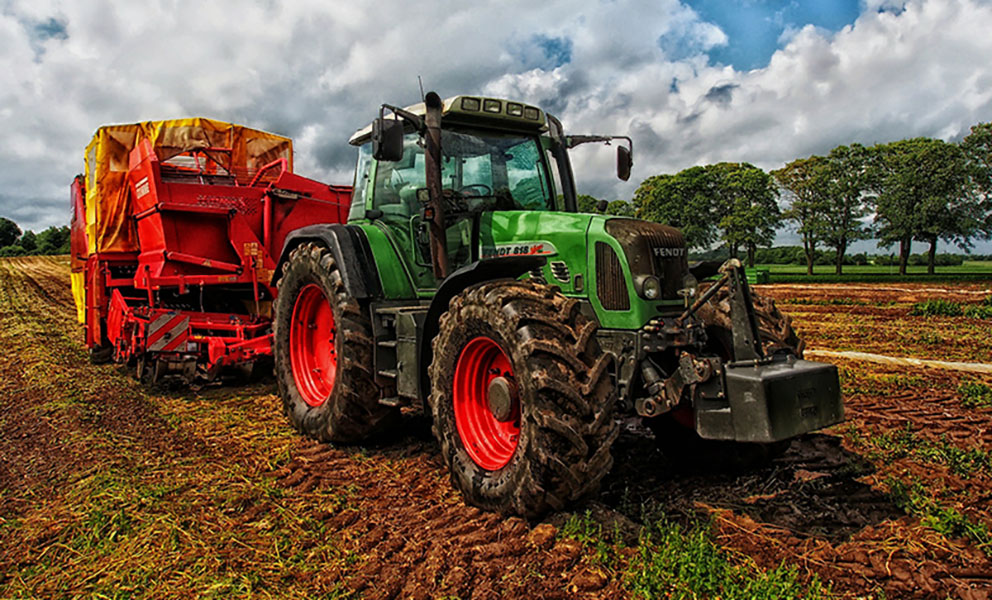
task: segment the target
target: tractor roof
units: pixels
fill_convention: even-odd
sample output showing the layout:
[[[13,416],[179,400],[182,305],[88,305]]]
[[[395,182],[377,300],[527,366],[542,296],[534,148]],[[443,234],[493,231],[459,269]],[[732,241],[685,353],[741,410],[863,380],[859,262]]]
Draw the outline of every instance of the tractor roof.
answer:
[[[518,102],[504,99],[475,96],[464,96],[460,95],[443,100],[442,117],[445,121],[472,124],[482,124],[498,128],[521,130],[543,131],[547,129],[545,113],[539,108]],[[353,145],[362,145],[370,140],[372,124],[369,124],[352,135],[348,142]],[[425,104],[421,102],[404,108],[409,112],[422,117],[426,112]]]

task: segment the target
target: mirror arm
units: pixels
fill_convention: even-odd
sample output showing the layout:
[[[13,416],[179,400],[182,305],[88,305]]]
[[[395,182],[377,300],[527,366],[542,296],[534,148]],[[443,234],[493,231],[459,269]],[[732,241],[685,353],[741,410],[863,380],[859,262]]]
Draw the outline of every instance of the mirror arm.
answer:
[[[404,120],[412,124],[418,133],[423,133],[426,127],[424,119],[402,108],[383,103],[380,108],[380,117],[384,117],[384,110],[387,109]]]
[[[565,144],[568,149],[573,148],[581,144],[595,142],[602,142],[609,146],[612,140],[623,140],[627,142],[628,148],[632,153],[632,139],[627,136],[612,136],[590,135],[571,135],[565,137]]]

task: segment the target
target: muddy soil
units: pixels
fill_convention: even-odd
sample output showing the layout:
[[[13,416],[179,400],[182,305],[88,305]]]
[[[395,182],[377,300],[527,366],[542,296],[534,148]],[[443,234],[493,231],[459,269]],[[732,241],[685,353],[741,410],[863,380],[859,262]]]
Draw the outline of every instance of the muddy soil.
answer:
[[[988,598],[992,589],[992,550],[982,536],[992,529],[992,468],[980,452],[992,452],[992,407],[965,407],[958,391],[963,382],[992,382],[953,373],[839,361],[847,400],[846,424],[797,439],[783,457],[748,472],[688,472],[676,456],[664,456],[641,423],[627,422],[615,448],[615,466],[598,495],[583,506],[533,522],[486,513],[465,505],[450,485],[423,417],[407,414],[397,432],[366,447],[336,447],[301,439],[286,425],[271,381],[196,390],[149,390],[115,367],[88,364],[68,291],[68,266],[63,258],[0,259],[0,531],[0,597],[190,597],[195,596],[381,598],[628,598],[623,568],[637,545],[641,524],[663,516],[688,523],[712,520],[719,543],[738,558],[770,569],[784,562],[829,582],[838,597]],[[851,321],[852,306],[782,304],[815,348],[842,349],[822,323]],[[589,545],[561,534],[570,514],[587,512],[608,531],[618,560],[604,568]],[[919,358],[946,358],[879,326],[872,338]],[[870,298],[901,294],[892,306],[854,317],[883,319],[907,297],[937,292],[860,290]],[[847,297],[852,291],[820,286],[809,292],[819,298]],[[956,346],[962,355],[989,343],[988,336]],[[933,324],[897,311],[894,316],[926,331]],[[974,527],[946,526],[952,511]],[[786,297],[797,292],[772,286],[770,294]],[[913,489],[913,504],[899,486]],[[958,291],[980,291],[969,283]]]

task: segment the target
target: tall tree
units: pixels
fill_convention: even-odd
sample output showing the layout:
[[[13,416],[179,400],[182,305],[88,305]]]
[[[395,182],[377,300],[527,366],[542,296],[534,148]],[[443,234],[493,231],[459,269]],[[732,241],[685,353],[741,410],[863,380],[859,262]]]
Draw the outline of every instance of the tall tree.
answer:
[[[987,238],[992,236],[992,123],[979,123],[971,128],[971,132],[963,140],[961,146],[965,153],[968,165],[972,192],[977,196],[976,200],[980,214],[980,223],[979,234]]]
[[[597,213],[596,207],[600,200],[592,196],[583,194],[578,194],[576,200],[578,213]]]
[[[37,246],[36,236],[34,232],[30,230],[26,230],[21,236],[18,243],[26,252],[32,252],[36,250]]]
[[[868,149],[858,143],[847,146],[839,146],[833,149],[826,158],[826,163],[821,182],[825,202],[822,217],[817,226],[817,234],[826,246],[835,249],[835,270],[837,274],[842,274],[843,260],[849,245],[855,241],[868,238],[870,234],[868,228],[861,220],[870,213],[867,197],[872,188],[872,173],[869,160],[870,156]]]
[[[69,228],[65,226],[59,228],[52,226],[39,233],[36,237],[38,254],[64,254],[69,252],[69,241],[70,237]]]
[[[634,215],[635,207],[629,202],[622,200],[614,200],[608,204],[606,212],[607,215],[620,216],[625,216],[629,217]]]
[[[737,257],[739,248],[746,250],[748,266],[754,267],[755,249],[760,246],[770,246],[774,239],[775,229],[782,219],[777,203],[778,191],[771,176],[759,168],[747,163],[720,163],[709,167],[716,177],[716,211],[720,219],[718,225],[722,231],[721,239],[729,246],[731,256]]]
[[[735,258],[741,249],[747,250],[749,262],[752,266],[756,247],[771,245],[780,216],[776,200],[778,192],[770,175],[755,166],[745,163],[720,163],[712,165],[691,167],[673,175],[659,175],[647,178],[639,187],[634,198],[637,216],[671,225],[683,231],[689,248],[708,249],[718,241],[725,242]]]
[[[7,218],[0,217],[0,247],[3,247],[13,245],[21,234],[21,231],[15,222]]]
[[[981,213],[980,200],[972,191],[966,155],[962,148],[938,139],[916,138],[891,143],[880,149],[879,154],[882,163],[876,219],[881,225],[879,232],[883,243],[900,243],[900,273],[904,274],[913,240],[929,243],[928,272],[934,273],[937,243],[939,239],[969,247],[974,236],[981,233]]]
[[[645,179],[636,190],[633,202],[636,210],[635,215],[640,218],[667,224],[680,229],[684,235],[688,247],[694,249],[708,249],[719,240],[718,219],[716,215],[714,200],[716,190],[715,179],[707,167],[695,166],[673,175],[669,174],[656,175]]]
[[[791,199],[789,207],[782,215],[785,220],[794,221],[797,225],[797,232],[801,235],[808,275],[812,275],[817,254],[816,249],[820,233],[824,228],[824,214],[827,202],[824,191],[827,160],[823,157],[815,155],[805,159],[797,159],[787,164],[782,168],[771,173],[781,187],[789,192]]]

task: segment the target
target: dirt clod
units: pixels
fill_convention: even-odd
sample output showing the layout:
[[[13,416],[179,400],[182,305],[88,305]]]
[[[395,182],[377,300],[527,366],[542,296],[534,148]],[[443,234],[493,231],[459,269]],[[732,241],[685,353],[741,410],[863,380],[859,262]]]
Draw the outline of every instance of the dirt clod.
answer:
[[[528,541],[536,547],[543,550],[550,548],[553,544],[558,530],[552,525],[547,523],[543,523],[536,526],[528,535]]]

